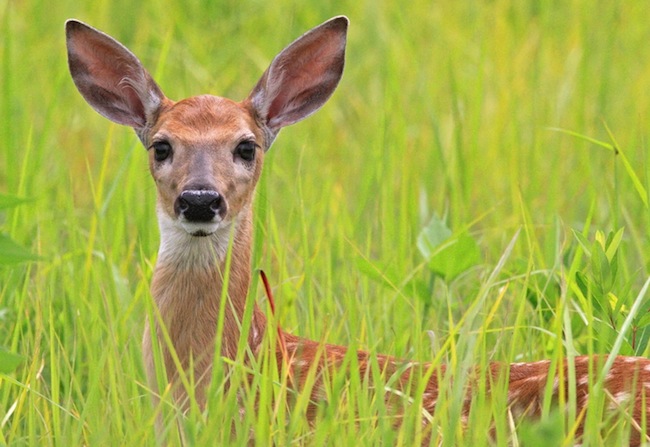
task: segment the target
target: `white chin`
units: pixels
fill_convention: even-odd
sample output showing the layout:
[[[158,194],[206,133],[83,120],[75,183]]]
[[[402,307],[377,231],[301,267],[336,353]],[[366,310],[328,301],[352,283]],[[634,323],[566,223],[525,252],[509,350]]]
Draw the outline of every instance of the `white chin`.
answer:
[[[214,233],[218,230],[220,226],[217,222],[204,223],[184,222],[179,223],[183,229],[189,234],[193,236],[200,237],[205,237],[210,235]]]

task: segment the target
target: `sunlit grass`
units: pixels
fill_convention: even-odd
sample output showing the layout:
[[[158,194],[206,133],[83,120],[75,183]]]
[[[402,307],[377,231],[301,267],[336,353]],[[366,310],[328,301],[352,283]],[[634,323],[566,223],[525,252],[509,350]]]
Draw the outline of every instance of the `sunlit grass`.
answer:
[[[593,5],[585,1],[551,4],[536,1],[372,3],[368,2],[304,3],[240,1],[198,2],[54,2],[0,0],[0,193],[29,198],[29,202],[0,211],[0,231],[41,257],[42,261],[0,267],[0,347],[25,358],[14,372],[0,372],[0,445],[156,445],[155,420],[163,419],[163,441],[172,445],[242,445],[254,432],[256,445],[413,445],[422,439],[421,420],[433,420],[432,445],[526,444],[544,434],[571,446],[575,415],[569,402],[545,408],[546,420],[522,428],[508,416],[503,384],[493,384],[491,398],[480,388],[465,430],[458,403],[468,368],[495,362],[531,361],[585,353],[606,353],[619,345],[621,354],[647,355],[648,298],[639,294],[647,278],[650,259],[648,232],[650,69],[650,6],[643,1]],[[145,317],[154,311],[148,289],[158,244],[154,187],[147,170],[145,153],[131,130],[107,123],[84,103],[66,73],[63,22],[71,16],[84,20],[122,40],[143,60],[171,99],[208,92],[239,99],[245,97],[274,55],[302,32],[336,14],[348,14],[351,24],[345,76],[335,96],[316,116],[283,131],[268,154],[257,194],[253,269],[264,269],[272,282],[282,328],[305,337],[449,367],[450,374],[441,378],[445,391],[434,415],[423,414],[417,399],[407,406],[404,424],[396,431],[389,412],[364,378],[335,373],[327,383],[328,402],[318,405],[319,423],[310,427],[303,415],[308,399],[292,391],[268,356],[252,366],[218,360],[207,411],[182,415],[165,393],[155,406],[143,372],[140,344]],[[466,232],[479,245],[480,261],[452,279],[435,273],[418,249],[417,238],[436,213],[456,235]],[[607,419],[588,417],[586,431],[589,442],[620,445],[628,433]],[[596,263],[615,271],[603,305]],[[637,299],[640,307],[629,331],[618,334]],[[606,254],[618,229],[625,228],[613,258]],[[263,291],[255,279],[252,297],[266,308]],[[226,366],[232,369],[230,390],[222,387]]]

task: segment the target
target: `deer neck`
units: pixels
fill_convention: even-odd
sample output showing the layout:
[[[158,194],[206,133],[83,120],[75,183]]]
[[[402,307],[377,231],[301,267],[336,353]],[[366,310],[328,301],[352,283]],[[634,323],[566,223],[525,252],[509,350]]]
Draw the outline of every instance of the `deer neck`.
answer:
[[[190,359],[202,369],[209,369],[215,349],[215,339],[221,312],[223,312],[223,334],[220,349],[221,355],[230,358],[235,358],[240,337],[250,281],[250,258],[252,231],[252,214],[249,206],[237,219],[210,236],[200,237],[193,236],[174,225],[172,220],[162,211],[158,210],[161,238],[160,248],[151,290],[174,347],[184,367],[188,366]],[[248,336],[248,343],[253,353],[262,339],[266,322],[263,314],[254,303],[253,316]],[[225,284],[228,290],[224,294]]]

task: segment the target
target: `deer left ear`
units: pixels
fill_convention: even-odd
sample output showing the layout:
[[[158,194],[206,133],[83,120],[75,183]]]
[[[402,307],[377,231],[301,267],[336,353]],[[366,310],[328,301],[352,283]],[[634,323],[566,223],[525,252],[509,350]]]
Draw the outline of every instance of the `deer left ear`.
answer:
[[[251,93],[248,98],[257,114],[266,126],[273,139],[282,127],[295,123],[307,117],[319,109],[332,95],[342,76],[344,66],[348,19],[342,15],[329,20],[306,33],[291,44],[276,56]]]

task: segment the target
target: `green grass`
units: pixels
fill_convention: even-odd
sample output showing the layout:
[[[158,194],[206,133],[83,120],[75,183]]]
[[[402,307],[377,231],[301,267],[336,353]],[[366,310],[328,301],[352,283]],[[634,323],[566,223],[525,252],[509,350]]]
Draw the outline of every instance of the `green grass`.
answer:
[[[470,1],[346,2],[172,1],[53,2],[0,0],[0,193],[33,199],[16,207],[0,209],[0,231],[42,258],[38,262],[0,265],[0,347],[24,357],[17,369],[0,362],[0,445],[156,445],[155,420],[161,412],[169,445],[237,445],[256,432],[256,445],[414,445],[422,415],[417,402],[408,406],[403,427],[396,431],[384,405],[363,379],[334,375],[328,383],[329,404],[321,406],[319,424],[311,429],[302,416],[307,397],[287,390],[266,357],[253,367],[253,384],[243,393],[222,390],[224,363],[218,360],[208,411],[180,416],[168,399],[153,407],[141,360],[140,343],[144,320],[152,305],[148,287],[158,246],[154,187],[147,170],[145,153],[131,130],[108,123],[86,105],[67,75],[63,23],[69,16],[84,20],[120,39],[139,56],[171,99],[208,92],[237,99],[245,97],[274,55],[303,32],[337,13],[351,18],[346,70],[342,83],[330,102],[311,119],[282,131],[268,155],[256,199],[254,269],[264,268],[272,282],[282,328],[306,337],[415,360],[445,363],[461,378],[468,367],[494,361],[531,361],[581,353],[648,354],[648,298],[641,293],[650,269],[649,211],[650,135],[650,5],[643,1],[617,2]],[[533,445],[542,435],[572,446],[571,392],[559,411],[547,402],[543,422],[513,425],[507,416],[504,386],[497,384],[490,399],[479,389],[467,430],[462,430],[458,401],[464,381],[441,378],[446,391],[433,418],[436,445]],[[475,241],[481,256],[458,276],[433,269],[463,252],[441,252],[437,262],[423,259],[417,238],[436,213],[454,233]],[[590,416],[586,428],[588,445],[618,445],[626,439],[625,422]],[[235,361],[232,384],[243,383],[249,371]],[[266,308],[262,288],[256,283],[252,296]],[[623,227],[621,240],[605,240]],[[293,412],[284,411],[287,401],[297,406]],[[485,436],[492,424],[496,439]]]

